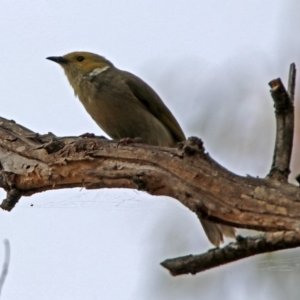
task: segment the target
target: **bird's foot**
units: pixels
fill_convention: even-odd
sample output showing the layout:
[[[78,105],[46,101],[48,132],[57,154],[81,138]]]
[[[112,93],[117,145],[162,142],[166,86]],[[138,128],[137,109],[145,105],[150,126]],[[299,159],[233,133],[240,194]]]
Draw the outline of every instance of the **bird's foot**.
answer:
[[[133,143],[141,143],[142,139],[139,137],[133,138],[133,139],[128,137],[127,138],[123,138],[118,142],[117,147],[120,145],[127,145]]]

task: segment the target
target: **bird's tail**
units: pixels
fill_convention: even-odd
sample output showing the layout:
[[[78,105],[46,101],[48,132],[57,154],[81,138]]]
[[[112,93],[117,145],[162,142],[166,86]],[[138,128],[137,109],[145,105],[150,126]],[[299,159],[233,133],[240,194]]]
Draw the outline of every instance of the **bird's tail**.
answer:
[[[199,219],[205,232],[209,240],[213,245],[217,247],[222,243],[224,242],[224,236],[232,238],[236,238],[236,229],[230,226],[218,224],[217,224],[203,219]]]

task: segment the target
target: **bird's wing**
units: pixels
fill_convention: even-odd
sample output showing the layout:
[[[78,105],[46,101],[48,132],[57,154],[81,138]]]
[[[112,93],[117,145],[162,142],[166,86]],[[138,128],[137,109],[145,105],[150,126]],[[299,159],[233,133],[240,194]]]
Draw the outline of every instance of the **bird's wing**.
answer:
[[[181,141],[185,140],[185,136],[180,126],[175,118],[154,90],[142,80],[138,77],[126,71],[122,71],[125,76],[123,78],[128,87],[129,87],[136,98],[146,107],[148,111],[156,117],[171,133],[176,141]]]

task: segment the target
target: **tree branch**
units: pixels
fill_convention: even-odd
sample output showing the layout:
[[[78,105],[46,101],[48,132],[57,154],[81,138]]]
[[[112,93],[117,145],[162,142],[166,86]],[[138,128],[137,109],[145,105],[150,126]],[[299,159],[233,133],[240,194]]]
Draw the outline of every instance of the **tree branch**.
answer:
[[[180,149],[164,148],[138,144],[134,145],[117,147],[117,143],[97,138],[79,138],[73,137],[59,138],[52,135],[42,136],[31,132],[16,124],[1,118],[0,133],[0,157],[2,181],[0,181],[1,186],[9,193],[16,191],[25,196],[29,196],[35,193],[49,190],[76,187],[84,187],[88,189],[103,188],[135,188],[142,189],[153,195],[166,195],[177,199],[199,216],[208,220],[233,226],[265,231],[294,230],[300,228],[300,204],[299,189],[295,186],[263,179],[237,176],[219,165],[205,153],[202,143],[199,139],[194,138],[182,144]],[[53,144],[59,144],[61,147],[48,147]],[[10,198],[6,198],[7,206]],[[14,207],[12,202],[9,207]]]
[[[289,167],[290,165],[293,142],[294,126],[294,97],[295,87],[296,69],[295,64],[291,64],[290,68],[288,86],[288,93],[286,90],[280,78],[272,80],[269,84],[271,88],[271,95],[274,101],[277,131],[276,132],[276,140],[272,166],[268,177],[273,180],[287,182],[290,171]]]
[[[172,275],[175,276],[185,274],[194,274],[219,266],[248,257],[268,252],[299,247],[300,245],[300,236],[299,232],[290,231],[286,232],[265,233],[267,234],[244,238],[240,236],[237,237],[237,241],[222,248],[214,248],[205,253],[198,255],[190,255],[172,259],[168,259],[161,263],[162,266],[169,270]]]
[[[296,247],[300,245],[300,191],[298,187],[287,183],[293,138],[294,118],[293,101],[294,97],[296,69],[294,64],[291,64],[288,93],[279,78],[270,82],[272,96],[274,100],[277,128],[276,141],[271,171],[266,179],[238,176],[225,169],[212,159],[205,151],[202,141],[194,137],[180,144],[178,149],[157,147],[138,144],[122,145],[99,138],[58,137],[53,134],[41,135],[11,121],[0,117],[0,187],[6,190],[7,196],[1,205],[2,209],[11,210],[22,196],[29,196],[35,193],[55,189],[82,187],[89,189],[102,188],[134,188],[144,190],[153,195],[165,195],[175,198],[203,219],[221,224],[270,232],[258,237],[241,238],[222,249],[217,248],[204,254],[169,260],[162,263],[174,275],[199,272],[216,266],[261,253]],[[288,231],[283,233],[274,231]]]

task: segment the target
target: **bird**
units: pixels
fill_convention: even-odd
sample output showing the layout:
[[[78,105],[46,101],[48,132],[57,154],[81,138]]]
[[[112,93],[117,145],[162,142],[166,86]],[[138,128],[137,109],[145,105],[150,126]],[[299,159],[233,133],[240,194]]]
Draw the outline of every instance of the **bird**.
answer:
[[[146,144],[164,147],[176,147],[178,143],[186,139],[182,129],[173,115],[158,95],[150,86],[137,76],[129,72],[121,70],[114,66],[112,62],[100,55],[89,52],[75,51],[62,56],[53,56],[47,57],[47,59],[59,64],[63,69],[68,80],[74,91],[86,110],[101,129],[114,140],[141,138],[141,141]],[[201,224],[210,242],[217,247],[223,242],[223,235],[233,238],[235,238],[235,229],[229,226],[213,223],[200,217]]]

